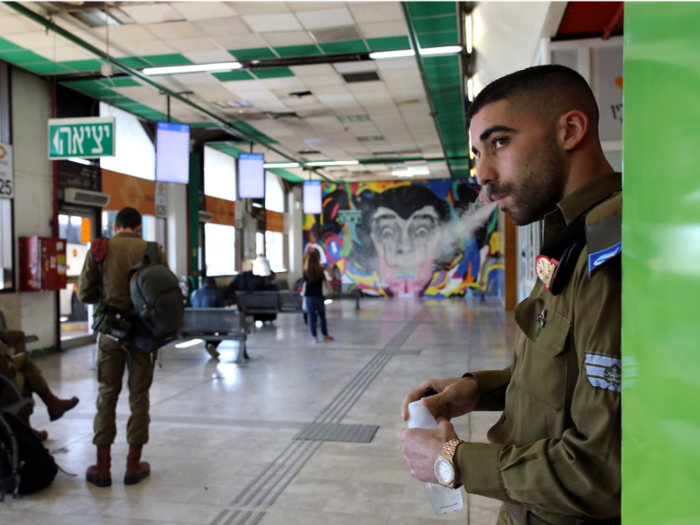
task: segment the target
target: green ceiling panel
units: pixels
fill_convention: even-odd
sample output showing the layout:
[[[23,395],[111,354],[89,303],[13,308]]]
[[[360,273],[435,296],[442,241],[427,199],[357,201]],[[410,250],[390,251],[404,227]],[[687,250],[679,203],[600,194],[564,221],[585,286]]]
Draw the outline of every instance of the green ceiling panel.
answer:
[[[367,52],[368,50],[363,40],[355,40],[351,41],[339,42],[320,44],[319,45],[326,54],[336,54],[360,52]]]
[[[51,75],[65,73],[72,73],[72,70],[58,63],[54,64],[55,63],[47,62],[49,63],[33,64],[22,64],[21,68],[22,67],[36,74],[41,75]]]
[[[163,66],[167,66],[188,65],[193,63],[184,56],[180,54],[167,54],[165,55],[153,55],[141,57],[146,61],[149,62],[154,66],[160,67]]]
[[[112,90],[106,87],[100,82],[92,80],[79,80],[73,81],[63,82],[63,85],[95,98],[102,98],[110,94],[115,94]]]
[[[132,78],[128,77],[117,77],[119,78],[114,78],[108,81],[109,85],[113,85],[115,87],[137,87],[143,85],[138,82]]]
[[[265,79],[287,77],[291,77],[295,76],[293,72],[287,67],[274,67],[276,68],[255,69],[251,72],[259,79]]]
[[[0,38],[0,51],[22,50],[23,49],[19,46],[4,39]]]
[[[251,80],[255,79],[248,71],[244,70],[239,70],[237,71],[233,71],[221,73],[212,73],[212,75],[222,82],[232,81]]]
[[[408,36],[394,36],[396,37],[375,38],[367,39],[367,43],[371,51],[399,50],[402,49],[410,49],[410,42]]]
[[[292,58],[301,57],[318,56],[323,54],[319,48],[315,45],[299,45],[297,46],[293,46],[275,47],[274,50],[281,58]]]
[[[417,2],[411,1],[409,5],[414,21],[420,18],[431,17],[450,14],[456,17],[457,13],[457,4],[454,2],[430,1],[419,1]]]
[[[133,68],[139,69],[151,66],[140,57],[126,57],[124,58],[119,58],[120,61],[129,66]]]
[[[60,62],[65,66],[76,72],[99,71],[102,64],[102,60],[79,60],[75,61]]]
[[[446,31],[448,32],[430,33],[419,35],[419,40],[422,48],[431,47],[438,47],[455,45],[459,45],[459,31]]]
[[[52,63],[51,61],[31,51],[23,50],[16,50],[14,51],[6,51],[0,52],[0,58],[17,65],[22,65],[32,63]]]
[[[254,49],[249,49],[229,50],[228,52],[234,56],[238,60],[256,60],[271,59],[278,58],[271,49],[267,48],[252,48]]]
[[[427,33],[431,33],[449,31],[457,31],[458,29],[456,15],[455,17],[454,13],[450,15],[426,18],[420,18],[414,19],[414,26],[419,36]]]
[[[205,128],[214,127],[215,125],[211,122],[199,122],[195,123],[189,123],[188,125],[192,128]]]

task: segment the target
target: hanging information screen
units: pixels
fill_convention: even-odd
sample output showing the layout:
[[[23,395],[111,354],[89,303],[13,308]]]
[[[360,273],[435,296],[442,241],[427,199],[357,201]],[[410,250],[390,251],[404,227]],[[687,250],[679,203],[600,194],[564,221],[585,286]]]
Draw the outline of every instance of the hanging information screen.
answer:
[[[322,181],[308,181],[304,182],[303,191],[303,212],[309,214],[322,214]]]
[[[247,153],[241,153],[238,158],[239,194],[239,198],[248,198],[261,199],[265,197],[264,154]]]
[[[157,122],[156,152],[156,181],[187,184],[189,180],[190,127],[189,125],[163,122]]]

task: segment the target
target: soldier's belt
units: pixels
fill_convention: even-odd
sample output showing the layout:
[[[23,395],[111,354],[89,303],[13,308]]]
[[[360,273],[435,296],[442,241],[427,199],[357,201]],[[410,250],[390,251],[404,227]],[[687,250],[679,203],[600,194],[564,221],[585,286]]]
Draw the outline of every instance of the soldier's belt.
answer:
[[[550,517],[546,519],[540,517],[520,505],[507,503],[504,503],[505,508],[512,517],[521,525],[620,525],[621,521],[620,517],[602,520],[586,517],[581,518],[573,517]]]

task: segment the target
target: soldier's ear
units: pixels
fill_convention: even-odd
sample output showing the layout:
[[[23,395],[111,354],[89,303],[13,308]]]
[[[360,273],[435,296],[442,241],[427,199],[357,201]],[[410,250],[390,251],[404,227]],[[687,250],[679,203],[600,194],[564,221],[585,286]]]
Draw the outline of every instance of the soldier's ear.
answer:
[[[563,149],[569,151],[574,149],[578,146],[588,133],[589,120],[587,115],[583,112],[579,110],[571,110],[560,117],[557,123],[557,130]]]

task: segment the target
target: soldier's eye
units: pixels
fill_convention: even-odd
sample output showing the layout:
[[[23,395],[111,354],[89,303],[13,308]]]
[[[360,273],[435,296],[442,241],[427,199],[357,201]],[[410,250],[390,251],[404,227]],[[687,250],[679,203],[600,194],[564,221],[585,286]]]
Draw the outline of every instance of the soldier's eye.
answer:
[[[508,142],[508,138],[506,137],[498,137],[493,140],[494,150],[498,150],[505,146]]]

